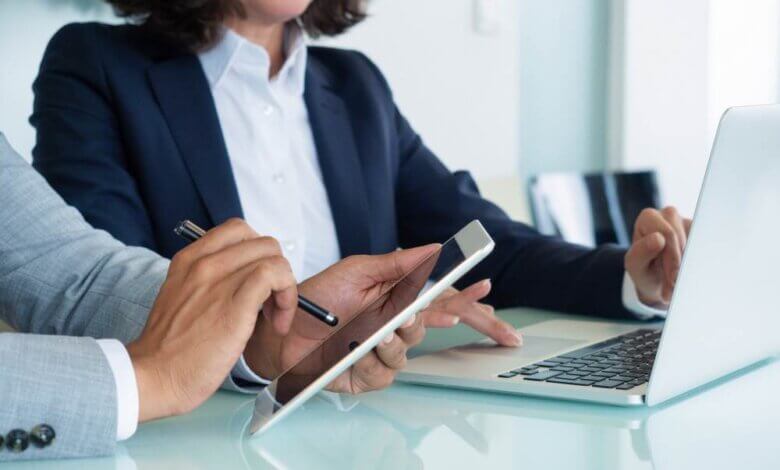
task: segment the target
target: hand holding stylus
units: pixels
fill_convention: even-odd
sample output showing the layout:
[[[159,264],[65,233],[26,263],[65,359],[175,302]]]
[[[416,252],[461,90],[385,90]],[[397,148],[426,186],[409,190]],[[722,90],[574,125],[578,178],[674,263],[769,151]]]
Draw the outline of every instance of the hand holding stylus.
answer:
[[[299,285],[299,292],[318,299],[323,306],[333,308],[337,305],[342,324],[346,325],[355,314],[373,314],[363,310],[367,307],[375,308],[374,301],[387,291],[391,285],[436,250],[437,244],[378,256],[354,256],[345,259]],[[269,378],[275,378],[282,372],[299,361],[303,356],[321,343],[332,331],[327,327],[307,316],[297,315],[287,336],[279,336],[264,320],[259,322],[245,352],[245,358],[249,366],[259,375]],[[409,349],[421,342],[426,332],[421,317],[416,316],[386,338],[372,351],[328,386],[331,391],[350,393],[360,393],[387,387],[394,379],[396,374],[406,363],[406,354]],[[312,363],[312,373],[320,373],[318,363]],[[279,351],[278,355],[265,354],[264,350]],[[328,359],[323,357],[321,362],[326,363]]]
[[[211,231],[200,241],[180,251],[171,262],[166,279],[160,290],[141,335],[127,346],[135,374],[139,399],[139,421],[144,421],[189,412],[207,399],[221,384],[243,352],[258,320],[257,312],[261,305],[269,306],[271,318],[291,323],[296,310],[297,289],[294,276],[275,239],[258,237],[242,220],[232,220]]]
[[[323,323],[333,327],[338,326],[338,318],[334,315],[313,302],[302,296],[298,296],[298,307],[310,315]],[[189,220],[180,221],[174,229],[174,232],[181,237],[191,243],[194,243],[205,235],[206,231],[199,227],[193,222]]]

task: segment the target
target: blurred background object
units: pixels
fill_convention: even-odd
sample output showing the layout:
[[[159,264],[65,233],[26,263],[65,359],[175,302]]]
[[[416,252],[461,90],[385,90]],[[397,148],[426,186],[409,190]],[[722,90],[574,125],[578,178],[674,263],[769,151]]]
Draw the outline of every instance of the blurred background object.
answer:
[[[660,208],[661,204],[655,171],[634,172],[611,172],[584,174],[570,173],[554,173],[535,176],[529,182],[530,205],[534,224],[542,234],[557,236],[569,242],[592,247],[606,243],[611,243],[626,247],[631,246],[633,223],[645,207]]]

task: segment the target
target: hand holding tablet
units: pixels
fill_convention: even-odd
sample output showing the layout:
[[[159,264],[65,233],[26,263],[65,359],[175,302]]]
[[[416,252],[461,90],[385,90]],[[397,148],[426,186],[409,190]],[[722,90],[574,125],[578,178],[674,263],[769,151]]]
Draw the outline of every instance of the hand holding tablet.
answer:
[[[348,322],[356,315],[362,312],[384,293],[389,292],[398,279],[439,249],[439,245],[431,245],[378,256],[359,256],[349,257],[299,285],[299,292],[309,298],[317,299],[318,304],[338,314],[342,324]],[[300,361],[304,356],[322,343],[334,330],[308,315],[296,315],[289,334],[281,337],[269,323],[263,320],[259,321],[245,352],[245,359],[250,367],[264,377],[274,378]],[[405,365],[407,349],[421,342],[425,331],[421,320],[415,317],[388,336],[375,349],[338,377],[327,389],[337,392],[359,393],[385,387],[391,383],[398,369]],[[338,360],[344,355],[332,348],[308,363],[308,372],[315,373],[334,359]],[[267,355],[263,351],[280,351],[279,355]],[[427,277],[419,279],[424,284]]]
[[[367,259],[358,257],[350,267],[348,259],[324,272],[322,279],[312,278],[309,286],[301,285],[300,290],[339,316],[341,320],[338,329],[328,329],[301,315],[295,317],[290,335],[275,339],[272,332],[260,331],[254,335],[267,347],[266,341],[278,341],[270,350],[284,351],[278,361],[251,354],[246,359],[256,371],[276,378],[257,396],[249,433],[266,430],[323,388],[354,393],[389,385],[396,372],[383,373],[383,359],[393,363],[392,351],[386,349],[398,340],[396,353],[399,367],[403,365],[407,346],[422,340],[423,328],[413,329],[422,321],[417,319],[408,332],[394,333],[491,252],[494,246],[493,241],[478,221],[473,221],[445,243],[388,254],[380,274],[361,271],[360,264],[370,266]],[[366,368],[364,375],[359,372],[361,363]],[[380,345],[389,337],[391,342]],[[361,383],[365,378],[373,383]],[[261,321],[258,328],[264,328]]]

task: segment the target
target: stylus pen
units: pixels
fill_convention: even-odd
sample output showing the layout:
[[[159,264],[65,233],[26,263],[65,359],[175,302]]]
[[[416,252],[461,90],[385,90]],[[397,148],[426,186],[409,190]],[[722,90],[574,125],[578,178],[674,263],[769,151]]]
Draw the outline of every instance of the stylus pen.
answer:
[[[300,295],[298,297],[298,305],[301,309],[315,318],[328,325],[334,327],[338,324],[338,318],[330,312],[304,297]],[[194,242],[203,236],[207,232],[189,220],[185,220],[180,222],[174,229],[175,233],[189,242]]]

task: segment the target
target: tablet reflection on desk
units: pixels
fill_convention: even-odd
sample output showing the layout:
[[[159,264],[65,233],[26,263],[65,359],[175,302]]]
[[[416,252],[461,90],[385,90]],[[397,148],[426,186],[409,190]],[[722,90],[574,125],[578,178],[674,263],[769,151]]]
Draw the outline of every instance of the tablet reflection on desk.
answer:
[[[220,392],[192,414],[143,424],[135,436],[123,444],[127,455],[98,459],[56,461],[56,469],[126,469],[151,470],[173,468],[201,469],[312,468],[363,469],[444,468],[448,470],[473,467],[568,469],[749,469],[780,468],[780,455],[775,447],[780,431],[780,408],[776,399],[780,386],[780,361],[762,365],[700,392],[655,409],[635,409],[397,384],[385,391],[351,397],[320,394],[259,439],[247,439],[247,430],[255,399],[231,392]],[[52,469],[52,461],[32,461],[9,464],[9,468]]]

